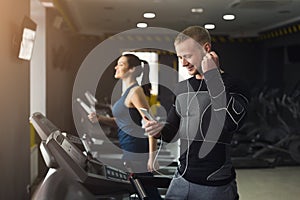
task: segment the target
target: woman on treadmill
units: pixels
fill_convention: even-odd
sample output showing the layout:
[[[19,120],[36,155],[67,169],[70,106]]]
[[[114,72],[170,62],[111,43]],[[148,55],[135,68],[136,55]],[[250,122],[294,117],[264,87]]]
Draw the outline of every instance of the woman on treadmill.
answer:
[[[123,81],[126,89],[119,100],[114,104],[112,109],[113,117],[109,117],[92,113],[88,116],[90,120],[95,123],[98,122],[114,127],[118,128],[118,136],[121,147],[123,151],[123,159],[126,163],[130,163],[131,170],[135,173],[152,176],[153,174],[151,173],[154,169],[155,152],[157,148],[157,140],[151,136],[146,136],[143,128],[142,127],[142,119],[146,118],[139,108],[149,109],[149,105],[145,95],[146,94],[150,95],[150,91],[151,87],[148,83],[142,86],[138,85],[136,78],[140,76],[143,71],[141,65],[141,60],[136,56],[132,54],[125,54],[119,58],[115,67],[115,73],[114,77]],[[157,189],[147,187],[145,189],[150,199],[161,199]],[[146,73],[150,70],[144,70],[143,76],[150,76]],[[143,67],[148,67],[146,62]]]

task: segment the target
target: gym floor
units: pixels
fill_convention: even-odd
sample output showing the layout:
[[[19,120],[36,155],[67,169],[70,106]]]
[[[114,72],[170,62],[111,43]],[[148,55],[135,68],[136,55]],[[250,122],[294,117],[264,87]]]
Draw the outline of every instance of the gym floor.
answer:
[[[294,200],[300,200],[300,166],[294,167],[277,167],[273,168],[253,169],[237,169],[237,181],[240,198],[240,200]]]

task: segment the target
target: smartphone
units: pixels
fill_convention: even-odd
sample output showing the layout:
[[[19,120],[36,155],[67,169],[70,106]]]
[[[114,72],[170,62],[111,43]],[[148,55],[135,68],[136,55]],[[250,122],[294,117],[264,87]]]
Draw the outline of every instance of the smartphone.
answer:
[[[139,108],[139,109],[144,115],[148,120],[155,121],[154,117],[149,113],[147,109],[143,108]]]

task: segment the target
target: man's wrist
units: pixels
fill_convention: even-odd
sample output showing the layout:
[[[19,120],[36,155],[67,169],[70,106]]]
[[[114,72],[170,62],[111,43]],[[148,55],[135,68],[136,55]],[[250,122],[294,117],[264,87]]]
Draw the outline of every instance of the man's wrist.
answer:
[[[207,85],[210,96],[214,98],[218,96],[223,92],[225,91],[225,87],[220,73],[218,68],[214,68],[216,69],[212,69],[204,73],[204,77]]]
[[[209,80],[217,78],[215,77],[219,75],[217,74],[220,74],[219,70],[217,69],[219,68],[213,68],[211,69],[210,69],[204,72],[204,74],[203,74],[205,78],[205,80],[209,81]]]

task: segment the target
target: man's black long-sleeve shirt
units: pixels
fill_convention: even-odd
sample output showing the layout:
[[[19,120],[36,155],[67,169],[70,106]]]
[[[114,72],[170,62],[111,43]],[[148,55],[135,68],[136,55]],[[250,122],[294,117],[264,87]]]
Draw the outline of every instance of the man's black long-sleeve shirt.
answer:
[[[200,80],[193,77],[187,80],[180,82],[176,88],[175,93],[174,103],[168,114],[167,122],[161,133],[163,141],[173,142],[180,138],[179,173],[187,180],[194,183],[213,186],[224,185],[235,179],[235,172],[230,157],[230,145],[233,133],[238,129],[245,115],[248,102],[248,92],[247,87],[237,80],[224,73],[220,75],[218,69],[214,69],[204,73],[205,79]]]

